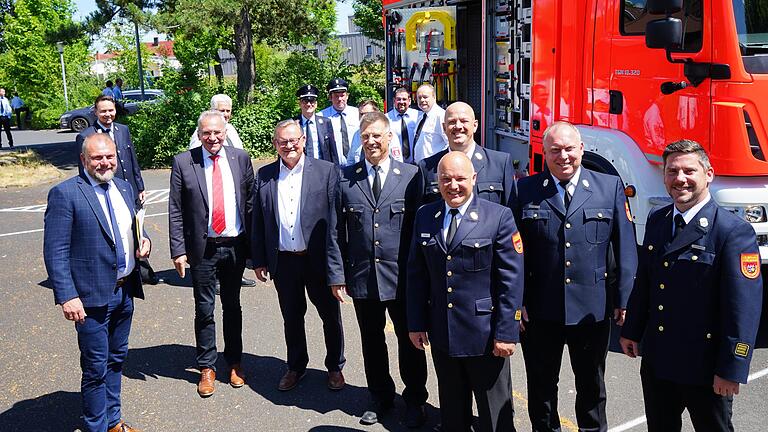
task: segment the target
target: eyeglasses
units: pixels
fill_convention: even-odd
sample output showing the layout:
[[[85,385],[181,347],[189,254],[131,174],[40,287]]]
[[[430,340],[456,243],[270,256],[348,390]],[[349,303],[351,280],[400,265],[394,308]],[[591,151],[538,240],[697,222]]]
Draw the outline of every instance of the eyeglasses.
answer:
[[[303,137],[299,137],[301,138],[293,138],[286,140],[276,140],[278,146],[282,148],[288,147],[290,144],[290,146],[294,146],[298,145]]]
[[[223,130],[215,130],[211,131],[203,131],[199,134],[204,138],[208,138],[213,136],[220,137],[224,135],[225,131]]]

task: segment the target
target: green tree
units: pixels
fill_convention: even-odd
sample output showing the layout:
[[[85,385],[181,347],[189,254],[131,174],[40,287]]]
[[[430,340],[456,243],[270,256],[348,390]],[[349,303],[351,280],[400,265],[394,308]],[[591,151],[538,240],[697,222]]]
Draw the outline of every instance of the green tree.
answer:
[[[112,74],[111,78],[121,77],[123,79],[125,88],[139,88],[138,67],[138,58],[135,46],[135,39],[131,28],[126,26],[116,25],[112,36],[108,38],[106,45],[108,51],[116,54],[113,60],[117,70]],[[152,54],[145,44],[140,45],[143,66],[146,71]]]
[[[384,42],[384,29],[382,23],[382,0],[353,0],[353,5],[354,15],[353,22],[360,27],[364,35],[374,40]]]
[[[71,0],[16,0],[13,14],[7,13],[3,16],[4,23],[3,37],[7,46],[12,48],[0,54],[0,83],[10,90],[17,90],[31,109],[33,127],[55,127],[58,118],[65,110],[59,54],[52,40],[52,30],[76,26],[72,19],[74,9]],[[87,39],[81,36],[68,41],[65,46],[64,51],[70,107],[89,105],[98,93],[98,84],[88,71],[89,60],[87,51],[88,47]]]

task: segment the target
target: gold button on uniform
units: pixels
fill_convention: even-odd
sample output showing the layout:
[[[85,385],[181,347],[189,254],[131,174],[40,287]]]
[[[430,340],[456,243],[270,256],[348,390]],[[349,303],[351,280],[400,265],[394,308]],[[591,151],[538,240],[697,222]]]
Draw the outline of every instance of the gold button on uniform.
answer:
[[[374,223],[374,227],[377,228],[379,227],[379,223]]]
[[[380,262],[380,259],[379,258],[375,258],[375,262],[378,263]]]
[[[448,308],[453,308],[453,304],[452,303],[448,303]]]
[[[694,255],[691,258],[692,261],[696,261],[698,260],[698,256]]]
[[[479,248],[480,244],[479,246],[479,243],[476,242],[474,245],[475,248]]]
[[[492,185],[490,185],[489,188],[490,190],[494,190],[494,186]]]
[[[538,214],[536,213],[534,213],[533,217],[536,218],[538,218]]]
[[[571,266],[571,262],[570,261],[566,261],[565,265],[567,266],[565,267],[569,267]]]
[[[598,218],[602,218],[603,216],[603,214],[601,213],[599,213],[597,214]]]
[[[377,207],[374,211],[375,213],[379,213],[380,211],[379,207],[378,209]]]
[[[377,247],[380,243],[380,241],[376,240],[375,239],[374,243]],[[426,243],[425,241],[424,244]]]
[[[658,310],[661,311],[665,308],[664,307],[663,305],[658,305]]]
[[[659,288],[663,290],[664,288],[665,290],[665,286],[663,283],[659,285]]]
[[[659,332],[663,332],[664,331],[664,327],[660,325],[658,328]]]
[[[652,251],[654,247],[652,246],[654,245],[649,245],[648,248],[649,251]]]
[[[566,248],[570,248],[571,246],[570,242],[566,242],[565,245]]]
[[[565,226],[566,229],[570,229],[571,228],[571,224],[570,223],[566,223]]]
[[[450,271],[447,271],[447,275],[448,277],[452,276],[452,271],[448,270]]]
[[[566,278],[565,281],[566,284],[570,284],[571,283],[571,279],[570,278]]]
[[[426,240],[425,242],[424,240],[422,243],[423,246],[426,246],[427,244]]]
[[[664,267],[668,267],[669,265],[670,264],[666,261],[663,263]]]
[[[452,293],[453,291],[452,287],[448,287],[447,290],[448,293]]]
[[[451,255],[447,255],[446,259],[450,261],[451,259],[452,261],[452,257]]]
[[[711,339],[712,336],[711,333],[707,333],[706,336],[707,339]]]

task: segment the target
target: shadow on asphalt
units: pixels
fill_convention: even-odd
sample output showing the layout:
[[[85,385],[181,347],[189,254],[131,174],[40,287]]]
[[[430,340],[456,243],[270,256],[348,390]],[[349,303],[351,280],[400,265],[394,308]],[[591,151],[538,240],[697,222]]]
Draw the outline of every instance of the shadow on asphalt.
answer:
[[[187,287],[191,288],[192,284],[191,273],[188,268],[187,271],[186,277],[182,279],[178,274],[175,269],[169,269],[165,270],[157,271],[155,273],[156,277],[162,281],[162,283],[172,286],[181,287]]]
[[[50,163],[59,169],[66,170],[77,169],[80,150],[74,140],[47,144],[31,146],[17,146],[17,150],[34,150],[39,156],[43,160]]]
[[[242,366],[246,376],[246,386],[273,404],[283,406],[294,406],[301,409],[314,411],[323,414],[337,410],[354,417],[361,416],[370,400],[367,388],[347,384],[342,391],[335,392],[329,391],[326,386],[327,374],[324,370],[308,369],[306,375],[294,390],[287,392],[277,391],[277,384],[285,371],[286,365],[284,359],[243,353]],[[195,360],[195,347],[177,344],[171,344],[151,347],[130,349],[123,371],[125,378],[143,380],[162,377],[188,382],[196,385],[200,376],[189,367]],[[383,418],[382,426],[391,431],[408,430],[400,421],[405,411],[404,403],[399,396],[396,400],[396,408]],[[431,405],[427,405],[428,423],[438,423],[439,411]],[[311,431],[319,431],[359,430],[333,426],[318,426]],[[217,371],[228,371],[227,366],[221,353],[217,365]],[[222,385],[228,385],[227,373],[219,373],[216,380]],[[424,425],[425,430],[430,430],[431,426]],[[189,391],[195,391],[191,385]]]
[[[81,400],[79,392],[73,392],[58,391],[37,398],[24,400],[17,402],[9,409],[0,414],[0,430],[7,431],[38,431],[42,432],[49,431],[60,431],[73,430],[80,426]]]

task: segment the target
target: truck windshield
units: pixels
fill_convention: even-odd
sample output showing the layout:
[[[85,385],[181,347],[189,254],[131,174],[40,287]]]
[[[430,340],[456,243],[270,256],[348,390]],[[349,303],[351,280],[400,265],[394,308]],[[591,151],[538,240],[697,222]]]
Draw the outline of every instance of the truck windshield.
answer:
[[[739,41],[742,47],[768,47],[768,0],[733,0],[735,20]]]

